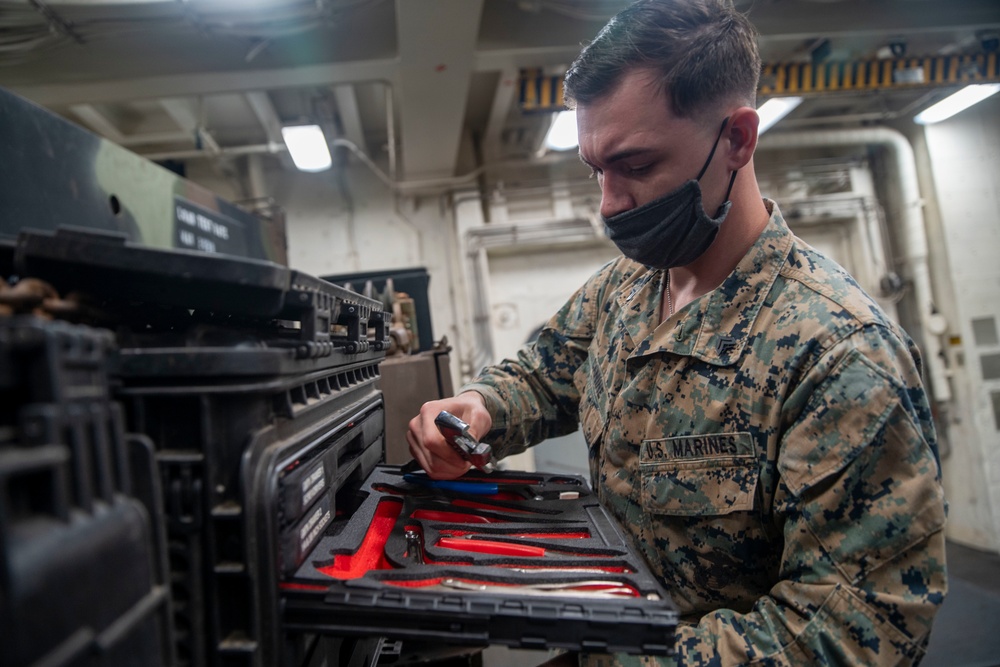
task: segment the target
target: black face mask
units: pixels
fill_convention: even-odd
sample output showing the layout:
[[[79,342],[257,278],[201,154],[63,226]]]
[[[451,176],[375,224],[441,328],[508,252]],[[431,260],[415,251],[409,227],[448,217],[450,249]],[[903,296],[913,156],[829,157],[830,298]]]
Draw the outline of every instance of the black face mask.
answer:
[[[677,189],[651,202],[608,218],[602,217],[609,237],[626,257],[652,268],[665,269],[687,265],[703,254],[714,240],[732,204],[729,197],[737,172],[733,172],[726,195],[726,200],[711,219],[704,211],[699,182],[709,165],[728,121],[728,116],[723,123],[711,152],[696,179],[688,181]]]

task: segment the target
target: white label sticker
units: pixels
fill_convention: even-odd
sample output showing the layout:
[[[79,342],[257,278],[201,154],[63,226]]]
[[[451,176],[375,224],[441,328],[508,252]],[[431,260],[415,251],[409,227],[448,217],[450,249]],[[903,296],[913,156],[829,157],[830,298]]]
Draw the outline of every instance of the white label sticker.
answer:
[[[302,502],[303,507],[308,506],[310,502],[326,488],[324,469],[321,465],[320,467],[305,478],[301,485],[303,497]]]
[[[329,522],[331,518],[331,514],[328,508],[321,505],[305,523],[300,530],[300,551],[305,552],[314,539],[319,535]]]

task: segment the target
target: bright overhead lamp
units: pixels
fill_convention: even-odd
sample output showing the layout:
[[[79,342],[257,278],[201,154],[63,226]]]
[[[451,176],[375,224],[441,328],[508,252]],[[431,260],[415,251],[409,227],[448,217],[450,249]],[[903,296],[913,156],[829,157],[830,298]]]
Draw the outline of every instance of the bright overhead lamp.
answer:
[[[577,120],[575,110],[565,110],[557,113],[550,126],[543,143],[545,150],[562,151],[578,148]]]
[[[758,130],[758,135],[763,134],[765,132],[798,106],[802,101],[802,97],[775,97],[768,100],[757,109],[757,112],[760,120]]]
[[[969,85],[924,110],[914,117],[914,122],[925,125],[940,122],[987,98],[1000,91],[1000,84],[994,83],[992,84],[979,84]]]
[[[282,136],[296,167],[300,170],[308,172],[317,172],[329,169],[332,165],[332,160],[324,133],[318,125],[297,125],[282,127]]]

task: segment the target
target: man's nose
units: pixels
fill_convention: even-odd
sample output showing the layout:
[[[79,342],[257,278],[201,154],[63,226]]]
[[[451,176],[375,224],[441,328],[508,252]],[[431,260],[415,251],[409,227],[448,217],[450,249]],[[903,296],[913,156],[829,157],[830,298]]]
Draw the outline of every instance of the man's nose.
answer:
[[[630,210],[635,207],[635,202],[629,191],[614,179],[605,175],[601,185],[602,191],[600,213],[605,218],[610,218],[620,213]]]

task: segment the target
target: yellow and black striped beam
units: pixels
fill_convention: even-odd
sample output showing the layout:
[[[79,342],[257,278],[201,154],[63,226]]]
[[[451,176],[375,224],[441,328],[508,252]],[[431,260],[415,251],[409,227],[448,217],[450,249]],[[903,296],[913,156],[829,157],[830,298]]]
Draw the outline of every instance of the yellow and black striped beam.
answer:
[[[1000,69],[997,52],[969,55],[938,56],[820,63],[815,65],[808,63],[767,64],[763,67],[758,92],[761,96],[800,95],[841,91],[858,92],[994,82],[1000,81]]]
[[[563,74],[557,75],[544,75],[539,69],[522,69],[520,80],[520,105],[523,112],[545,112],[558,111],[565,108],[563,93]]]
[[[855,92],[925,88],[966,84],[1000,82],[1000,59],[997,52],[968,55],[934,56],[852,61],[834,61],[816,64],[808,63],[786,63],[764,64],[757,94],[763,97],[789,95],[805,95],[835,92]],[[525,69],[521,71],[520,104],[523,112],[550,112],[564,109],[562,75],[545,75],[536,69]]]

